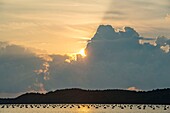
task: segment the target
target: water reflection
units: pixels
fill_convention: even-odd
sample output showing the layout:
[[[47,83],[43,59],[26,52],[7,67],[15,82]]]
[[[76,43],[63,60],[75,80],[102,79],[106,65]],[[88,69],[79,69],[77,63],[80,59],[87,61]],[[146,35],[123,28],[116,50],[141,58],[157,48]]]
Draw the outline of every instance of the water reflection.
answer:
[[[82,105],[77,109],[78,113],[91,113],[90,110],[90,109],[89,105]]]
[[[170,113],[170,105],[158,105],[134,104],[0,104],[0,113],[24,113],[22,112],[29,113],[114,113],[112,112],[119,113],[157,113]]]

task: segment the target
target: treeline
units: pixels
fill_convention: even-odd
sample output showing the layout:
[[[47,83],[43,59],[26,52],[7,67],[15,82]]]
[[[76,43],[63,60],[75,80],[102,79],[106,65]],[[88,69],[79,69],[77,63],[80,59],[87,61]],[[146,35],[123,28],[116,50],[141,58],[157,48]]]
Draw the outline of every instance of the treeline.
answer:
[[[139,91],[119,90],[110,90],[112,89],[106,90],[85,90],[79,89],[73,88],[75,89],[69,89],[57,90],[53,92],[49,92],[45,94],[33,93],[27,93],[20,96],[16,98],[12,99],[0,99],[0,104],[170,104],[170,89],[160,89],[149,91]]]

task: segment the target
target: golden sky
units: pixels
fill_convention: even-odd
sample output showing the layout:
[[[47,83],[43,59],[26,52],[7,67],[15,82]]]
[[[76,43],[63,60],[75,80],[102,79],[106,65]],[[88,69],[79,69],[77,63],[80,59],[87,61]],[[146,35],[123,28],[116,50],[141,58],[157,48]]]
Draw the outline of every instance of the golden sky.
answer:
[[[142,36],[154,38],[163,35],[170,38],[170,0],[126,0],[122,1],[118,0],[1,0],[0,3],[0,41],[6,41],[17,44],[47,51],[48,53],[57,54],[75,53],[79,51],[86,46],[88,39],[92,38],[97,28],[101,24],[110,24],[114,27],[121,28],[125,26],[129,26],[135,28]]]

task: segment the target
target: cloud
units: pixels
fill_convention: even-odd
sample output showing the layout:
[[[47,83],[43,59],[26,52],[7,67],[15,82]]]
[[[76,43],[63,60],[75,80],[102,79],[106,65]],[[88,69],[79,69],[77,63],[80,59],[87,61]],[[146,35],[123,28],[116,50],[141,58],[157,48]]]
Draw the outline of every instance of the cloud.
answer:
[[[127,27],[124,32],[120,31],[115,33],[114,29],[110,26],[100,26],[97,33],[95,35],[92,39],[90,43],[89,42],[86,49],[88,58],[87,58],[90,63],[90,65],[95,65],[99,67],[94,75],[98,75],[95,77],[102,78],[100,82],[101,83],[100,88],[103,84],[108,87],[119,87],[136,86],[143,89],[150,89],[160,87],[168,87],[170,81],[167,80],[169,69],[167,68],[170,64],[166,62],[169,58],[169,53],[166,53],[162,50],[160,48],[162,45],[153,46],[149,44],[145,44],[141,45],[139,43],[139,39],[142,39],[141,38],[135,30],[131,28]],[[105,31],[99,29],[106,29],[110,29]],[[106,80],[106,85],[104,82],[104,80]],[[109,31],[110,33],[106,32]]]
[[[104,20],[123,20],[125,18],[126,14],[122,12],[118,11],[114,11],[110,10],[112,11],[106,11],[104,16],[103,19]]]
[[[135,87],[130,87],[128,88],[127,89],[127,90],[134,91],[141,91],[141,90]]]
[[[47,76],[44,75],[43,77],[38,77],[34,70],[40,70],[41,66],[48,67],[44,65],[44,62],[49,62],[46,60],[41,58],[31,51],[30,49],[22,47],[23,46],[13,45],[6,42],[0,42],[0,65],[1,63],[0,70],[0,83],[1,83],[0,87],[0,91],[1,93],[5,92],[16,93],[21,92],[28,91],[29,86],[32,86],[35,82],[35,81],[40,79]],[[43,73],[48,73],[44,71],[48,69],[46,68],[44,68]]]
[[[97,30],[94,36],[88,43],[86,48],[86,52],[87,56],[83,59],[77,61],[73,61],[69,63],[63,61],[66,59],[50,62],[50,68],[49,70],[51,74],[50,77],[53,82],[50,83],[48,88],[52,87],[54,82],[58,88],[69,87],[94,88],[94,89],[99,88],[97,89],[104,88],[126,88],[131,86],[135,86],[141,89],[145,90],[155,88],[169,87],[169,83],[168,76],[169,70],[168,68],[170,64],[166,61],[169,59],[169,53],[167,53],[161,49],[162,44],[158,44],[162,41],[159,40],[164,37],[159,37],[156,42],[158,43],[156,46],[150,45],[149,43],[139,44],[139,40],[143,40],[146,38],[141,37],[134,29],[129,27],[125,27],[123,31],[116,32],[112,26],[108,25],[101,25]]]
[[[37,91],[42,93],[60,88],[68,88],[75,87],[91,89],[121,88],[127,89],[127,88],[131,89],[136,90],[136,87],[140,89],[145,90],[156,88],[170,87],[169,71],[170,64],[168,61],[170,60],[169,45],[169,39],[165,37],[158,37],[154,42],[158,44],[154,46],[147,43],[140,44],[138,40],[150,40],[150,38],[144,38],[139,36],[141,35],[131,27],[126,27],[122,30],[117,30],[109,25],[100,25],[92,39],[88,43],[86,48],[86,52],[87,56],[83,58],[79,55],[78,61],[72,60],[68,60],[72,56],[64,55],[53,55],[37,54],[33,52],[29,49],[16,45],[11,45],[6,42],[1,42],[0,45],[0,79],[0,96],[7,93],[14,94],[22,92],[28,92],[32,91],[35,92]],[[132,86],[135,87],[128,88]],[[165,51],[165,49],[169,51]]]
[[[111,14],[115,14],[115,12],[119,12],[119,16],[123,16],[124,18],[124,20],[130,19],[131,20],[149,20],[162,19],[159,17],[162,17],[168,12],[169,8],[170,4],[169,6],[169,2],[168,0],[162,1],[157,0],[151,1],[153,0],[148,1],[144,0],[140,0],[136,1],[132,0],[126,1],[122,3],[115,0],[112,0],[111,4],[110,2],[110,7],[108,8],[108,12],[114,12]],[[108,13],[105,13],[106,18],[108,15]],[[135,11],[139,12],[141,13],[136,13]],[[114,16],[112,19],[115,20]],[[110,13],[109,14],[110,16]]]

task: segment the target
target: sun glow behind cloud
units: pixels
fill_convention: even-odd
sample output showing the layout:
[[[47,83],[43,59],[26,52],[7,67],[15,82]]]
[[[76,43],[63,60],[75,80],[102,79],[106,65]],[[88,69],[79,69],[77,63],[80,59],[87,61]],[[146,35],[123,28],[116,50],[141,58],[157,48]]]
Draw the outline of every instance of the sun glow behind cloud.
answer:
[[[79,53],[82,57],[86,57],[85,49],[81,49]]]
[[[77,61],[81,60],[81,61],[87,56],[85,52],[85,49],[84,48],[82,49],[78,52],[77,53],[67,54],[69,57],[69,58],[65,60],[65,62],[70,63],[73,61]]]

